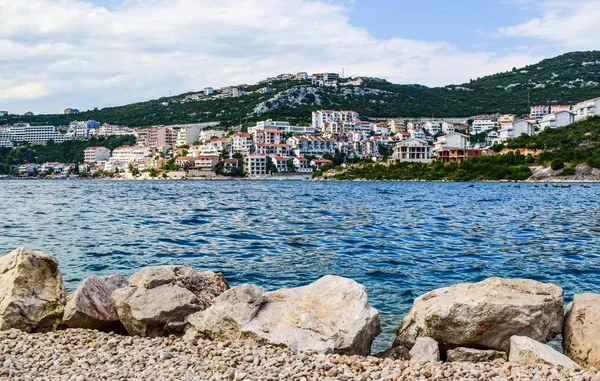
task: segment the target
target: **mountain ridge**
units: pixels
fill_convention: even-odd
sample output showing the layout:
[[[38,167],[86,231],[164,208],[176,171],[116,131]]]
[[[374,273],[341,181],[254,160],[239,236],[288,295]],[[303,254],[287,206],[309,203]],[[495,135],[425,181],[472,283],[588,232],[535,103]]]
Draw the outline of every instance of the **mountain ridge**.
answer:
[[[311,86],[310,81],[280,80],[241,88],[246,94],[238,97],[182,102],[185,96],[194,92],[120,106],[88,111],[75,115],[54,114],[29,116],[11,115],[0,117],[0,124],[23,122],[39,124],[65,125],[74,120],[94,119],[104,123],[124,124],[133,127],[156,125],[218,121],[225,127],[267,118],[285,119],[301,123],[309,123],[311,111],[322,108],[356,110],[363,118],[386,117],[467,117],[476,115],[502,113],[521,114],[527,113],[529,104],[571,104],[600,95],[600,50],[568,53],[520,68],[471,80],[465,83],[432,88],[413,84],[408,85],[394,84],[386,80],[362,77],[359,85],[354,84],[355,79],[342,79],[337,88]],[[268,87],[272,91],[259,92]]]

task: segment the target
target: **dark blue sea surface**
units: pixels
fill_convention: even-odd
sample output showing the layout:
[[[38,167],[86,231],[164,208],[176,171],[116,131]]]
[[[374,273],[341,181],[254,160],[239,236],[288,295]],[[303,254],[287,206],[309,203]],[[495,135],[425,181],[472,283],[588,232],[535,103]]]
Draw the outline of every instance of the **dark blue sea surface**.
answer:
[[[147,265],[187,265],[196,269],[223,272],[231,285],[253,282],[270,290],[307,284],[328,273],[352,278],[366,286],[372,305],[380,311],[384,333],[378,338],[375,349],[382,349],[392,342],[395,330],[416,297],[433,289],[461,282],[476,282],[491,276],[526,278],[555,283],[564,288],[567,302],[580,291],[600,292],[600,185],[573,184],[571,188],[557,188],[522,184],[519,189],[507,183],[467,183],[330,183],[290,181],[191,182],[64,181],[0,181],[0,253],[7,253],[20,246],[46,251],[57,257],[68,289],[73,290],[86,276],[119,273],[127,276]]]

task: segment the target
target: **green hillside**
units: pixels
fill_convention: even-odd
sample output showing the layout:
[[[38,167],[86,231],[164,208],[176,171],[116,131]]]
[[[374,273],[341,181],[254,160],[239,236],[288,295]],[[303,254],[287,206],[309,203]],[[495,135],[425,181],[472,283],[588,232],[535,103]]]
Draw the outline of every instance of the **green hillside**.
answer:
[[[542,61],[534,65],[476,79],[464,84],[433,88],[414,85],[399,85],[378,79],[365,79],[360,86],[348,85],[349,79],[343,81],[338,89],[312,87],[309,81],[277,81],[270,84],[271,92],[246,94],[238,98],[230,98],[202,101],[179,102],[185,95],[86,112],[76,115],[0,116],[0,124],[27,122],[38,124],[67,125],[71,120],[94,119],[103,122],[122,124],[135,127],[159,124],[166,124],[219,121],[225,126],[266,118],[293,119],[308,122],[311,111],[322,108],[351,109],[360,113],[362,118],[403,116],[408,117],[430,116],[447,117],[451,116],[464,117],[480,114],[503,113],[523,114],[528,112],[528,104],[556,104],[573,103],[600,95],[600,51],[570,53]],[[245,93],[255,91],[266,86],[262,84],[241,88]]]

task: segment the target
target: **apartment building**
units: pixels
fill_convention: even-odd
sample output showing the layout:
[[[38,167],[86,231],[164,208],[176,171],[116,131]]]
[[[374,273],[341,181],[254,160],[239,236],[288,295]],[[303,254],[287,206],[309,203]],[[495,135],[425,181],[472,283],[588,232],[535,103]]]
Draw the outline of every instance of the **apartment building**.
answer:
[[[181,128],[177,131],[177,135],[176,146],[181,147],[179,146],[183,146],[190,145],[196,143],[199,139],[200,132],[202,128],[200,125],[191,125],[189,126],[185,126]]]
[[[295,156],[321,156],[327,153],[333,155],[335,152],[335,142],[331,139],[321,137],[299,136],[295,136],[288,139],[287,144]]]
[[[272,156],[271,159],[278,172],[287,172],[288,170],[287,164],[287,160],[285,157],[281,156]]]
[[[326,132],[325,126],[327,122],[333,122],[338,125],[345,126],[346,129],[355,124],[359,121],[359,113],[352,111],[342,111],[324,110],[320,110],[312,113],[312,126],[316,132]],[[332,132],[341,132],[339,131],[329,131]]]
[[[530,116],[531,118],[535,118],[537,121],[541,120],[543,116],[549,113],[550,113],[550,106],[548,105],[537,105],[535,106],[531,106],[530,111]]]
[[[84,150],[84,162],[91,164],[98,162],[105,161],[109,159],[111,154],[110,150],[104,147],[98,146],[93,147],[89,147]]]
[[[573,111],[575,114],[575,121],[582,120],[596,115],[600,115],[600,97],[584,101],[577,104],[573,107]]]
[[[403,141],[397,144],[394,148],[393,154],[389,160],[390,163],[401,162],[420,162],[427,163],[432,161],[432,153],[431,146],[425,141],[417,139],[408,139],[410,140]]]
[[[57,131],[55,126],[32,126],[28,124],[18,124],[16,125],[12,125],[5,129],[0,135],[0,145],[7,147],[13,147],[13,142],[26,142],[34,144],[45,144],[51,140],[56,143],[61,143],[72,139],[72,137],[61,133]]]
[[[312,173],[313,169],[310,165],[310,164],[309,160],[303,157],[295,157],[293,160],[294,165],[296,169],[296,172],[301,173]]]
[[[244,157],[244,171],[247,175],[251,176],[266,175],[266,163],[267,157],[262,155],[256,154],[252,154]]]
[[[475,119],[474,119],[470,133],[472,135],[479,134],[483,132],[485,132],[495,127],[496,127],[496,123],[490,118],[477,118]]]
[[[240,153],[244,155],[248,155],[251,151],[253,147],[253,142],[252,135],[248,133],[237,133],[232,136],[232,153]]]

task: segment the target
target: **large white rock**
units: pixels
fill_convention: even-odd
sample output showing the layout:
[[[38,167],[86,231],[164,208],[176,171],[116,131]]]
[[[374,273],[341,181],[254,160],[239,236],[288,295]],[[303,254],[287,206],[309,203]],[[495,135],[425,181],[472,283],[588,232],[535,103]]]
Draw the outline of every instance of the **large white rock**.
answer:
[[[7,255],[0,257],[0,330],[16,329],[27,332],[46,332],[56,329],[61,320],[66,302],[66,293],[61,274],[58,268],[58,262],[54,257],[40,251],[33,251],[23,248],[19,248]]]
[[[411,349],[417,338],[425,336],[435,339],[443,350],[459,347],[486,348],[507,351],[510,344],[510,337],[516,335],[527,336],[542,342],[548,342],[561,332],[563,320],[563,291],[559,286],[528,280],[519,280],[491,278],[478,283],[465,283],[435,290],[417,298],[398,329],[394,346],[402,346]]]
[[[368,304],[368,297],[364,286],[350,279],[334,276],[326,276],[307,286],[267,292],[262,288],[254,285],[244,285],[232,288],[215,299],[212,306],[191,316],[189,320],[193,327],[199,334],[212,339],[239,341],[254,344],[267,343],[286,346],[292,349],[303,350],[315,350],[322,353],[335,353],[368,355],[374,338],[381,332],[379,313]]]
[[[584,293],[586,294],[575,295],[573,302],[569,304],[565,316],[565,322],[563,330],[563,353],[582,366],[600,368],[600,294]]]
[[[211,305],[212,300],[226,290],[228,286],[223,275],[210,272],[199,273],[188,267],[178,266],[165,266],[163,267],[147,267],[132,276],[129,281],[129,287],[118,289],[112,293],[112,298],[115,304],[119,319],[131,335],[154,337],[172,334],[182,334],[188,327],[188,316],[204,309]]]
[[[567,369],[580,369],[580,366],[564,355],[558,352],[547,345],[536,341],[530,338],[521,336],[513,336],[510,340],[510,345],[509,362],[523,365],[544,364],[554,366],[561,366]]]
[[[93,276],[89,277],[82,282],[73,294],[70,295],[67,302],[63,319],[64,324],[70,328],[93,329],[110,332],[111,331],[120,332],[124,329],[119,320],[116,308],[111,296],[115,290],[129,286],[127,281],[122,275],[111,275],[106,277],[99,277]]]
[[[414,362],[436,362],[440,361],[440,355],[438,342],[433,339],[428,337],[419,337],[414,345],[410,351],[410,360]]]

